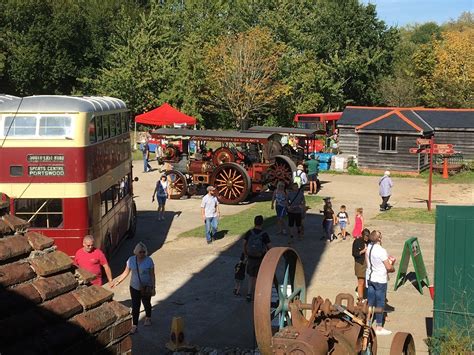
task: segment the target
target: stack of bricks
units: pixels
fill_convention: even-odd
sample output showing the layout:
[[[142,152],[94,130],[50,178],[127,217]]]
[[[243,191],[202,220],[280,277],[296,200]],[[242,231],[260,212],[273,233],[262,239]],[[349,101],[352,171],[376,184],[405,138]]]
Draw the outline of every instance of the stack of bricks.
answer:
[[[113,293],[101,287],[89,284],[96,276],[75,266],[71,258],[63,252],[57,250],[53,240],[35,232],[28,232],[26,222],[14,216],[5,214],[0,219],[0,355],[13,354],[131,354],[132,343],[130,333],[132,323],[129,309],[121,304],[112,300]]]

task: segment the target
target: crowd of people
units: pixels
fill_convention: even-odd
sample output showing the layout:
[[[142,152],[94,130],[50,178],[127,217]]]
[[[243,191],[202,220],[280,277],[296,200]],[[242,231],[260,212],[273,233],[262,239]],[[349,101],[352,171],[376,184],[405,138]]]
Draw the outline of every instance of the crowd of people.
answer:
[[[339,238],[345,240],[352,235],[353,240],[352,253],[354,260],[354,272],[357,279],[356,289],[358,302],[367,302],[369,307],[375,307],[375,331],[379,336],[392,333],[383,327],[388,277],[389,273],[394,272],[394,260],[382,246],[382,235],[380,231],[370,231],[364,227],[363,208],[356,208],[352,233],[349,234],[350,216],[345,205],[341,205],[338,212],[333,210],[331,198],[323,198],[322,220],[323,234],[320,239],[331,242]],[[89,271],[97,276],[91,283],[102,286],[102,268],[111,289],[122,282],[131,274],[129,290],[132,303],[132,334],[137,331],[141,303],[145,310],[144,326],[151,326],[151,299],[155,294],[155,274],[153,261],[148,255],[147,247],[141,242],[137,244],[131,257],[127,259],[123,273],[114,281],[106,257],[100,249],[95,248],[93,236],[87,235],[83,241],[83,247],[77,251],[75,258],[76,265]],[[271,209],[275,210],[277,225],[277,234],[287,236],[287,241],[290,246],[296,239],[302,240],[304,236],[304,222],[307,209],[305,191],[309,186],[308,195],[316,194],[320,190],[318,162],[313,155],[303,164],[299,164],[288,187],[283,181],[278,182],[271,199]],[[263,229],[264,218],[260,215],[255,217],[253,227],[243,237],[243,251],[234,269],[234,295],[240,296],[243,282],[247,274],[248,279],[246,301],[252,302],[257,275],[265,254],[271,247],[270,235]],[[210,245],[217,237],[220,212],[216,188],[208,185],[207,192],[201,200],[201,216],[204,223],[206,242]],[[163,174],[156,183],[151,202],[158,201],[158,220],[164,220],[166,200],[170,198],[170,186],[167,176]],[[390,177],[390,172],[386,171],[379,181],[379,194],[382,199],[379,211],[386,211],[390,209],[389,201],[393,182]],[[148,171],[148,161],[149,149],[145,140],[144,149],[144,170]],[[336,235],[335,228],[338,224],[340,233]]]

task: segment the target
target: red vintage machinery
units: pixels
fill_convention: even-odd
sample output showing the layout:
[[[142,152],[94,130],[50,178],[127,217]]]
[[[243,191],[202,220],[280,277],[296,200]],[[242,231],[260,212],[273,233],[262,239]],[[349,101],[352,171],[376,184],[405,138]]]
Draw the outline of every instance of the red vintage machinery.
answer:
[[[296,169],[296,164],[290,157],[280,154],[277,141],[272,134],[246,131],[241,132],[179,129],[170,129],[162,128],[151,132],[152,136],[158,138],[180,138],[183,142],[183,151],[179,162],[170,162],[172,169],[167,172],[168,178],[171,185],[172,198],[180,198],[186,194],[191,195],[197,193],[198,189],[209,185],[215,186],[218,191],[218,198],[221,203],[228,204],[236,204],[242,202],[251,194],[256,194],[276,185],[278,181],[284,181],[287,185],[292,181],[292,174]],[[208,156],[196,153],[191,159],[188,155],[188,143],[190,139],[196,142],[206,141],[221,142],[222,146],[214,151]]]
[[[330,354],[334,355],[357,354],[368,355],[377,353],[377,338],[371,326],[374,309],[369,309],[366,304],[355,304],[352,294],[339,294],[333,303],[319,296],[312,299],[308,304],[306,300],[306,287],[303,267],[300,258],[294,249],[283,247],[277,247],[269,250],[262,262],[257,278],[254,303],[254,322],[256,338],[260,353],[264,355],[276,354],[281,355],[309,355]],[[415,347],[413,337],[408,333],[399,332],[395,334],[391,347],[390,355],[408,354],[415,355]]]

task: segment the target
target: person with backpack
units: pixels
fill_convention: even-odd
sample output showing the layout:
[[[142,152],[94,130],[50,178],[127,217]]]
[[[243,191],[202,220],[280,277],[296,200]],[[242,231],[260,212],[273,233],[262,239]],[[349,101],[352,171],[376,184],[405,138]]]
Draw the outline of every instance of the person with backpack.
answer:
[[[288,215],[288,225],[290,233],[288,244],[291,244],[293,240],[295,235],[300,239],[302,238],[302,220],[306,205],[305,200],[303,189],[304,189],[304,185],[299,186],[296,182],[292,184],[291,190],[288,193],[288,203],[287,207]]]
[[[156,195],[158,203],[158,220],[164,220],[165,207],[166,201],[169,197],[169,185],[167,179],[167,177],[164,173],[160,178],[160,179],[156,184],[156,186],[152,196],[152,201],[153,203],[155,199],[155,195]]]
[[[248,231],[244,237],[244,252],[247,257],[247,266],[246,270],[249,277],[248,282],[248,289],[246,298],[247,302],[251,302],[255,287],[257,275],[262,261],[265,254],[271,247],[271,243],[269,235],[263,231],[263,222],[264,220],[262,215],[259,215],[254,218],[254,228]]]
[[[308,179],[306,174],[304,171],[304,166],[301,164],[300,163],[297,167],[297,169],[294,173],[293,171],[293,183],[296,183],[298,186],[298,188],[307,184],[308,183]]]

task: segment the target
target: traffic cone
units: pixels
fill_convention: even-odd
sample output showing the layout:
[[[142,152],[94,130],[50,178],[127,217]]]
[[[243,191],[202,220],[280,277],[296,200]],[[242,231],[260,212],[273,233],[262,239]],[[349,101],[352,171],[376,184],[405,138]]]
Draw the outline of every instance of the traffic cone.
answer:
[[[443,170],[442,177],[443,179],[447,179],[449,178],[448,171],[448,159],[446,158],[444,158],[443,165]]]

